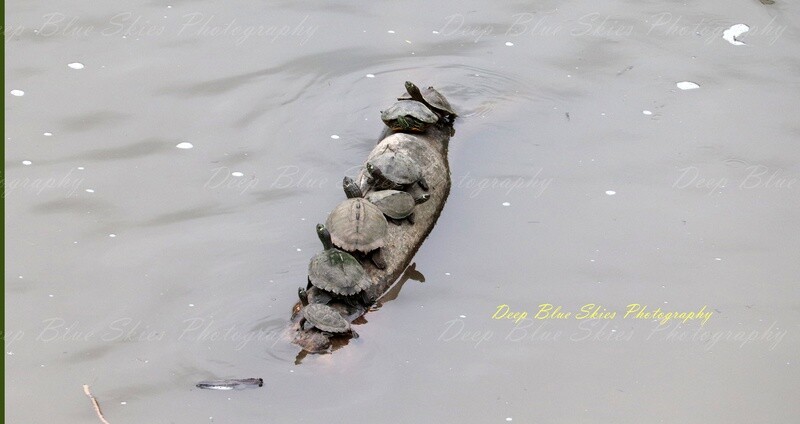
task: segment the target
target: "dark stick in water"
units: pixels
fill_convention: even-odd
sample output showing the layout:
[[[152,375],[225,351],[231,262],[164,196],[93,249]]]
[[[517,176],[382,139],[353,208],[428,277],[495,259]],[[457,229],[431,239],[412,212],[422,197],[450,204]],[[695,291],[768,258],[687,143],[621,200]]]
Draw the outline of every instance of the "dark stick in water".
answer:
[[[216,380],[202,381],[196,384],[196,387],[203,389],[216,390],[241,390],[257,388],[263,386],[263,378],[248,378],[246,379],[234,379]]]

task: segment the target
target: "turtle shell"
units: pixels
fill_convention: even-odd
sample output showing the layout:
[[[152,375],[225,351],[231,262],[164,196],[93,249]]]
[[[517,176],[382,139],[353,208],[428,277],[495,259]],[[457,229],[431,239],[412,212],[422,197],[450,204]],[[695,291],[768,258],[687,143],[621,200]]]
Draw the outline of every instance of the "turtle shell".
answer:
[[[428,87],[427,89],[421,89],[420,91],[424,100],[430,104],[435,110],[434,112],[449,114],[455,117],[457,115],[453,108],[443,95],[432,87]],[[398,97],[398,100],[409,100],[413,98],[408,92]]]
[[[434,113],[425,105],[415,100],[402,100],[397,102],[389,108],[385,110],[381,113],[381,119],[387,123],[394,121],[402,117],[409,116],[414,118],[423,123],[430,124],[435,124],[438,120],[438,116]]]
[[[315,327],[322,331],[334,333],[342,333],[350,330],[350,324],[340,313],[328,305],[320,304],[309,304],[303,308],[302,312],[305,319]]]
[[[417,162],[407,155],[401,152],[396,152],[390,149],[387,149],[382,152],[368,159],[368,162],[380,170],[384,177],[396,185],[403,186],[415,183],[422,178],[422,172]]]
[[[350,198],[340,203],[329,215],[325,225],[330,232],[333,244],[347,251],[358,251],[367,253],[384,246],[384,239],[388,230],[388,223],[382,211],[364,198]]]
[[[383,190],[379,191],[371,192],[365,198],[374,204],[386,215],[394,219],[403,219],[409,216],[414,210],[416,202],[412,195],[404,191],[394,190]]]
[[[345,296],[356,294],[370,286],[371,282],[367,276],[360,262],[351,255],[338,249],[333,248],[323,251],[314,256],[309,264],[308,277],[312,285],[326,291]]]

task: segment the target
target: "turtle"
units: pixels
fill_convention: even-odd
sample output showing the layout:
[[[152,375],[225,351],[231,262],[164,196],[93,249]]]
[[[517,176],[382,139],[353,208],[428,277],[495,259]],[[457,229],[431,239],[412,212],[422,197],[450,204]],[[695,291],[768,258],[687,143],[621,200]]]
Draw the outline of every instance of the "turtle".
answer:
[[[310,284],[306,288],[298,287],[298,294],[300,303],[293,308],[292,319],[294,321],[298,314],[302,313],[302,309],[310,304],[324,304],[333,307],[339,311],[343,316],[356,318],[366,312],[366,307],[372,303],[367,290],[363,290],[358,294],[351,296],[341,296],[331,293]]]
[[[423,194],[416,198],[404,191],[394,190],[382,190],[368,193],[365,198],[377,206],[384,214],[390,222],[399,225],[403,219],[407,220],[410,224],[414,224],[414,209],[417,204],[423,203],[430,199],[430,194]]]
[[[302,287],[298,288],[298,296],[300,300],[302,305],[307,305],[310,303],[318,303],[327,304],[331,302],[334,298],[331,292],[326,291],[319,288],[310,283],[306,288]]]
[[[422,173],[421,168],[417,162],[405,153],[388,148],[369,158],[365,165],[368,183],[379,189],[395,189],[404,190],[409,188],[414,184],[418,184],[423,190],[428,191],[429,187]]]
[[[389,108],[381,112],[381,119],[392,131],[424,132],[430,125],[434,124],[438,121],[439,117],[426,106],[418,101],[414,100],[399,100]]]
[[[351,296],[361,292],[372,284],[360,262],[350,254],[334,247],[329,230],[323,224],[318,224],[316,228],[319,237],[324,247],[324,251],[320,252],[311,259],[308,270],[308,278],[309,288],[313,286],[327,292],[342,296]],[[299,292],[300,298],[307,303],[307,292],[301,288]],[[327,303],[330,299],[321,301]],[[323,292],[320,296],[324,296]]]
[[[351,178],[345,177],[343,181],[343,187],[348,199],[342,202],[330,212],[325,225],[330,232],[332,242],[336,246],[348,252],[359,252],[368,256],[378,269],[384,269],[386,264],[382,256],[381,249],[384,245],[386,235],[388,231],[388,223],[382,211],[375,205],[364,199],[360,189]]]
[[[345,333],[350,332],[353,338],[358,338],[358,334],[352,329],[350,323],[335,309],[327,305],[321,304],[310,304],[302,309],[303,317],[300,321],[300,329],[305,331],[305,324],[310,323],[311,325],[324,333]]]
[[[432,87],[429,87],[422,92],[413,82],[405,81],[405,87],[408,93],[397,98],[403,100],[413,99],[423,104],[443,119],[447,124],[452,124],[456,117],[458,116],[450,104],[444,96]]]

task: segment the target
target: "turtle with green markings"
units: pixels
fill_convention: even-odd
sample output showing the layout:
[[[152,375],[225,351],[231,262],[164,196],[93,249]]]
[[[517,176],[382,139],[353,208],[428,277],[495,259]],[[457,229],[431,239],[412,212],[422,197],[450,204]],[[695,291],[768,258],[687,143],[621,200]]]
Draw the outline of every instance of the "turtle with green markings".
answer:
[[[323,224],[318,224],[316,228],[318,235],[325,249],[313,257],[309,263],[308,272],[309,290],[312,286],[324,291],[320,293],[314,293],[321,303],[328,303],[331,299],[327,293],[342,296],[352,296],[360,293],[372,284],[360,262],[350,254],[334,247],[329,230]],[[301,287],[299,294],[301,299],[308,303],[308,293]]]
[[[393,131],[409,132],[423,132],[429,127],[439,121],[439,116],[433,112],[426,106],[418,101],[414,100],[400,100],[389,108],[381,112],[381,118],[386,125]]]

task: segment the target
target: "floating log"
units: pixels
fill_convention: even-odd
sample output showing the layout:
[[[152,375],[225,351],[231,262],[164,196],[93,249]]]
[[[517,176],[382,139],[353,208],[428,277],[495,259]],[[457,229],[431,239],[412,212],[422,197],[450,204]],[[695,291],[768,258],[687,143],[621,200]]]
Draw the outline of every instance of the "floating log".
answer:
[[[449,194],[451,186],[451,178],[447,154],[450,137],[454,132],[452,126],[447,124],[440,124],[429,127],[424,133],[395,133],[388,129],[383,132],[383,136],[368,157],[387,148],[401,151],[417,161],[429,186],[426,192],[416,185],[408,190],[414,196],[427,192],[431,199],[415,207],[415,224],[404,222],[400,225],[390,224],[382,252],[386,265],[385,269],[379,269],[369,260],[362,261],[367,274],[374,284],[366,291],[363,302],[342,302],[334,301],[330,305],[338,309],[351,322],[367,312],[369,306],[374,303],[393,286],[410,264],[414,256],[437,222]],[[293,343],[297,344],[309,352],[319,352],[327,350],[331,346],[330,338],[325,334],[315,329],[301,329],[298,323],[301,316],[302,305],[298,302],[293,309],[291,334]],[[356,181],[365,193],[370,189],[363,169]],[[319,221],[324,222],[322,216]]]

